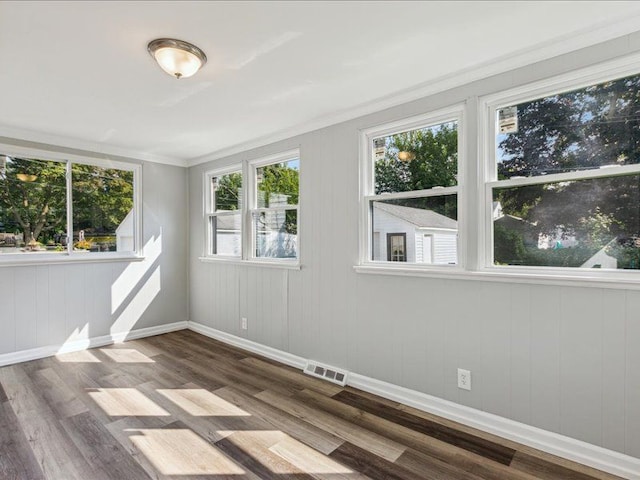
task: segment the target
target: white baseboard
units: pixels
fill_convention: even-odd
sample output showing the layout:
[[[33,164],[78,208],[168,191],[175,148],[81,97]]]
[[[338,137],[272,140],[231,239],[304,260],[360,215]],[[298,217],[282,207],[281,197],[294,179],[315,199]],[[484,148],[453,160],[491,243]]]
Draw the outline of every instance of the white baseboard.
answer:
[[[188,322],[182,321],[168,324],[145,328],[138,329],[127,332],[119,332],[107,335],[74,341],[65,343],[61,345],[54,345],[15,352],[0,355],[0,366],[2,366],[39,359],[59,354],[83,350],[90,348],[98,347],[130,340],[142,338],[185,329],[188,329]]]
[[[640,459],[518,422],[399,386],[350,372],[348,376],[348,385],[377,395],[442,417],[540,450],[570,460],[625,478],[635,480],[640,479]],[[188,321],[188,328],[201,334],[297,368],[303,369],[307,360],[301,357],[208,327],[199,323]]]
[[[188,329],[206,336],[260,355],[293,367],[303,369],[307,361],[301,357],[240,337],[220,331],[196,322],[188,321]]]

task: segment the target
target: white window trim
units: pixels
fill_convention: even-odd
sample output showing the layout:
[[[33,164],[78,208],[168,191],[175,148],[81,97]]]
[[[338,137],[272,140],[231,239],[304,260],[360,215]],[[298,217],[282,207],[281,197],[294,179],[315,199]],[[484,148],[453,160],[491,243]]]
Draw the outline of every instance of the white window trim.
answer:
[[[356,271],[363,273],[379,272],[385,269],[389,272],[428,273],[447,273],[463,272],[466,264],[467,230],[466,203],[467,195],[465,186],[466,166],[466,107],[463,102],[447,108],[366,129],[360,131],[360,207],[359,246],[360,258]],[[396,262],[372,260],[372,219],[369,205],[372,200],[384,200],[438,196],[443,196],[449,194],[457,194],[458,228],[457,248],[458,260],[457,265],[437,265],[405,263],[401,266]],[[407,192],[375,194],[374,176],[375,172],[372,149],[373,139],[402,132],[446,123],[453,121],[457,121],[458,141],[458,158],[457,183],[456,187],[436,188]]]
[[[298,200],[298,205],[292,205],[285,208],[257,208],[256,204],[257,178],[257,169],[264,166],[296,159],[300,160],[300,149],[292,149],[271,155],[245,161],[205,172],[203,180],[204,184],[203,220],[205,225],[204,254],[198,259],[203,262],[221,263],[233,265],[258,266],[298,270],[302,267],[300,263],[301,253],[300,228],[300,196]],[[243,190],[242,196],[241,251],[241,256],[217,255],[210,254],[211,241],[209,227],[209,219],[211,215],[211,178],[241,171]],[[298,235],[297,254],[296,259],[255,257],[256,236],[252,225],[254,212],[281,210],[297,210]],[[300,171],[302,162],[300,161]]]
[[[417,265],[388,265],[389,262],[367,262],[368,248],[368,224],[365,198],[370,191],[366,186],[374,164],[369,165],[370,154],[367,136],[378,136],[385,133],[383,127],[361,130],[360,159],[360,185],[361,213],[359,221],[359,263],[353,269],[360,274],[387,275],[405,277],[423,277],[441,279],[456,279],[468,281],[487,281],[511,284],[515,283],[620,289],[640,290],[640,271],[584,269],[551,267],[507,267],[491,265],[493,252],[487,253],[487,249],[492,247],[492,238],[487,231],[491,224],[492,197],[486,191],[497,182],[493,176],[495,161],[495,141],[489,130],[495,128],[495,109],[548,95],[582,88],[609,80],[640,73],[640,53],[627,56],[489,95],[467,99],[465,115],[468,123],[463,118],[459,126],[461,132],[470,132],[478,137],[470,138],[463,134],[459,155],[465,155],[465,159],[459,158],[459,196],[465,199],[459,202],[459,218],[460,252],[466,256],[463,268],[447,269]],[[411,125],[412,119],[417,119],[417,126],[430,114],[386,124],[391,129]],[[613,176],[613,172],[608,169],[589,171],[590,176]],[[623,174],[635,171],[636,166],[615,167],[615,174]],[[539,181],[536,177],[512,180],[521,184]],[[544,176],[544,184],[554,177],[550,176]],[[561,180],[564,174],[557,174]]]
[[[300,153],[300,149],[293,149],[272,155],[248,161],[246,165],[248,182],[247,193],[246,225],[249,229],[249,234],[245,236],[245,240],[249,243],[247,253],[246,259],[253,262],[257,262],[261,264],[284,265],[291,265],[295,267],[300,265],[300,248],[301,244],[300,239],[300,197],[298,197],[298,204],[285,207],[273,208],[258,208],[256,195],[257,189],[257,169],[261,167],[273,164],[286,162],[294,159],[298,159],[300,164],[299,169],[301,169]],[[297,257],[293,259],[268,258],[255,256],[256,244],[256,233],[253,227],[253,214],[263,211],[267,211],[284,210],[296,210],[298,239],[297,246]]]
[[[530,280],[536,283],[557,281],[564,285],[582,285],[589,284],[602,287],[640,288],[640,271],[585,269],[565,267],[502,266],[493,264],[492,189],[496,187],[530,185],[562,181],[609,177],[636,173],[640,173],[640,164],[596,169],[506,180],[497,180],[496,175],[495,139],[496,131],[496,111],[501,108],[556,94],[575,90],[623,77],[640,73],[640,55],[633,55],[512,89],[495,94],[482,97],[478,99],[479,143],[480,158],[485,159],[478,172],[478,185],[479,199],[477,256],[478,272],[486,275]]]
[[[215,212],[212,203],[213,193],[211,189],[211,179],[213,178],[235,173],[241,173],[243,177],[242,180],[242,193],[241,204],[244,205],[246,200],[245,178],[243,172],[243,164],[234,164],[205,172],[203,179],[203,183],[204,200],[203,204],[204,232],[204,252],[201,258],[211,260],[217,259],[224,260],[239,260],[243,258],[244,250],[244,242],[241,243],[241,252],[240,256],[217,254],[211,253],[213,240],[211,233],[210,220],[214,217],[237,214],[235,212],[229,211]],[[244,239],[244,233],[245,223],[243,220],[243,208],[238,211],[241,215],[241,238]]]
[[[67,233],[73,232],[72,205],[73,201],[70,169],[72,164],[80,164],[131,171],[134,175],[134,186],[133,190],[134,204],[134,242],[135,250],[131,252],[73,252],[73,242],[68,242],[67,251],[53,254],[43,253],[28,254],[20,253],[3,253],[0,257],[0,267],[47,265],[74,263],[89,263],[133,261],[144,261],[142,226],[142,164],[117,161],[106,158],[98,158],[25,147],[8,144],[0,143],[0,153],[11,156],[31,158],[46,161],[55,161],[66,164],[67,170],[66,178],[67,192]]]

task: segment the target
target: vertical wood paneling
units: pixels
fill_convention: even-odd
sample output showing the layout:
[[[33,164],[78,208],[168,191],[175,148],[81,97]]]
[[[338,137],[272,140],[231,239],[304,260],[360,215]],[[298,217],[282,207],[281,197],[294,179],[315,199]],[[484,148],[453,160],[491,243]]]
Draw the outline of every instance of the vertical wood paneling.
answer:
[[[592,444],[601,445],[602,440],[602,291],[598,289],[586,291],[582,288],[562,288],[562,299],[560,315],[561,335],[560,353],[561,361],[561,433],[576,436]]]
[[[13,268],[7,268],[0,271],[0,353],[6,353],[15,351],[16,332],[15,329],[15,287],[14,274],[15,272]]]
[[[625,341],[625,308],[626,296],[625,291],[617,290],[603,290],[603,303],[601,324],[602,338],[602,443],[603,447],[618,451],[624,451],[625,445],[624,439],[625,431],[625,357],[627,353]]]
[[[30,267],[17,268],[14,273],[15,288],[14,292],[15,304],[15,346],[16,350],[26,350],[37,347],[37,306],[36,297],[37,293],[36,282],[37,267],[30,266]]]
[[[556,432],[560,432],[560,337],[560,325],[561,299],[559,287],[546,286],[531,286],[531,301],[530,305],[531,317],[531,420],[532,424],[544,429]]]
[[[445,397],[445,359],[446,345],[443,340],[446,336],[446,325],[450,320],[450,310],[445,299],[448,288],[442,285],[442,282],[433,281],[424,287],[424,296],[428,295],[429,305],[422,316],[421,321],[425,326],[424,336],[420,339],[425,343],[425,363],[424,370],[425,392],[439,397]]]
[[[49,329],[51,333],[50,344],[62,344],[69,336],[71,332],[68,332],[66,328],[66,297],[65,290],[67,287],[65,280],[65,266],[61,265],[49,266],[48,276],[49,294],[48,300],[49,302]]]
[[[510,352],[511,356],[510,401],[512,419],[526,423],[531,423],[531,312],[530,289],[529,285],[516,284],[511,286],[511,331]]]
[[[480,287],[480,301],[478,311],[483,312],[491,311],[492,315],[477,315],[476,319],[482,327],[480,339],[482,346],[480,375],[472,376],[472,388],[478,388],[482,397],[482,408],[488,412],[507,417],[511,417],[511,400],[510,396],[511,378],[511,364],[510,351],[512,312],[511,305],[511,288],[498,284],[488,284]]]
[[[626,390],[626,416],[625,420],[626,430],[626,441],[625,452],[630,455],[640,458],[640,350],[639,346],[640,334],[640,292],[634,291],[627,292],[626,311],[626,380],[625,384]]]
[[[484,315],[479,315],[479,307],[484,291],[482,284],[472,286],[476,288],[465,288],[464,297],[458,297],[452,290],[448,296],[448,300],[452,306],[455,305],[454,310],[457,321],[455,336],[452,340],[457,347],[457,362],[448,366],[446,375],[455,381],[458,397],[458,402],[469,407],[482,409],[482,389],[474,386],[475,382],[481,382],[484,374],[482,370],[482,335]],[[457,389],[457,368],[463,368],[472,371],[472,391]]]
[[[64,267],[65,297],[65,305],[66,309],[65,320],[65,329],[69,336],[65,341],[70,340],[79,340],[88,338],[92,335],[89,329],[89,324],[86,307],[86,265],[70,265]]]
[[[403,384],[409,388],[424,391],[426,387],[426,366],[427,360],[426,347],[427,328],[430,322],[428,318],[430,314],[429,309],[414,310],[402,302],[394,299],[393,303],[397,310],[395,321],[408,331],[412,331],[412,335],[400,335],[398,340],[399,376]],[[420,297],[431,299],[432,295],[426,282],[406,282],[405,286],[402,287],[406,294],[413,298]]]
[[[36,330],[36,347],[42,347],[50,344],[50,316],[49,293],[49,266],[38,266],[36,276],[36,307],[37,311]]]

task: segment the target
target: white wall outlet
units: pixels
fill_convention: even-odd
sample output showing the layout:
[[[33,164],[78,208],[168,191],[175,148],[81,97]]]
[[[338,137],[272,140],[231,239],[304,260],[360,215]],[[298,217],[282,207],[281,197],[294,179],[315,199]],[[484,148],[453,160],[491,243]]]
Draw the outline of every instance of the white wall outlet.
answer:
[[[466,390],[471,390],[471,372],[468,370],[458,368],[458,388]]]
[[[248,328],[248,321],[246,317],[242,317],[241,320],[241,327],[243,330],[247,330]]]

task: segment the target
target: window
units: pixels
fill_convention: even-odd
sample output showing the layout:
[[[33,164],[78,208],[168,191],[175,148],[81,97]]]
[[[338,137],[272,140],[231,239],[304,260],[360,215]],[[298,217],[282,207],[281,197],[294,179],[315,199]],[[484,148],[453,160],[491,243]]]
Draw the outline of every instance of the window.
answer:
[[[206,219],[207,223],[207,257],[221,259],[225,257],[242,261],[249,261],[296,264],[299,256],[298,233],[299,174],[300,166],[299,152],[297,150],[248,162],[234,167],[212,172],[206,173],[207,203]]]
[[[23,152],[19,154],[0,154],[0,257],[6,259],[6,254],[35,258],[72,256],[90,258],[97,256],[108,257],[110,253],[135,253],[139,247],[139,229],[136,211],[136,180],[139,175],[139,166],[104,161],[94,164],[79,161],[36,158]]]
[[[210,255],[218,255],[234,257],[241,257],[242,251],[242,171],[238,170],[222,173],[208,175],[207,180],[210,194],[208,204],[208,211],[207,215],[209,236],[209,244],[208,251]]]
[[[406,233],[387,233],[387,260],[397,262],[406,262]]]
[[[454,266],[460,263],[460,251],[458,238],[459,182],[460,120],[462,116],[462,106],[426,116],[369,130],[363,133],[363,182],[364,188],[363,209],[363,237],[364,253],[363,264],[402,262],[416,266]]]
[[[486,191],[489,203],[487,264],[498,267],[561,267],[579,269],[640,270],[640,117],[638,113],[640,102],[640,74],[612,80],[594,82],[587,86],[531,96],[526,94],[503,101],[491,102],[489,111],[492,118],[491,143]]]

